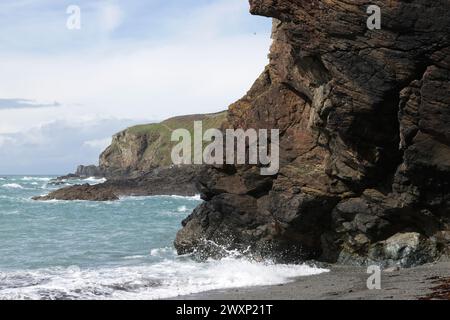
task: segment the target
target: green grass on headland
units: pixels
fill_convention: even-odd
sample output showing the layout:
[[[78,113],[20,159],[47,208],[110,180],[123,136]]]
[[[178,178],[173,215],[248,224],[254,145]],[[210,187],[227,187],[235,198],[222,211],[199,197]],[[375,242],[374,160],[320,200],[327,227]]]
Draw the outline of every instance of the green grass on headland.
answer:
[[[171,118],[159,123],[140,125],[131,127],[119,133],[115,136],[111,145],[102,155],[101,162],[116,169],[133,170],[145,171],[156,167],[172,165],[171,154],[171,150],[178,143],[171,141],[172,132],[177,129],[186,129],[193,135],[195,121],[202,121],[203,131],[213,128],[221,128],[227,119],[227,111],[211,114],[203,114],[180,116]]]

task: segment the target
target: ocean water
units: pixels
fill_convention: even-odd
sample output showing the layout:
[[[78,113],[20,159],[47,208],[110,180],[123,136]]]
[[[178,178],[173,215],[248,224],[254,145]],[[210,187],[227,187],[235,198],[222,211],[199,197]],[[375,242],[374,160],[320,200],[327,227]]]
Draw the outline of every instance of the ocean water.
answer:
[[[149,197],[126,197],[116,202],[99,203],[80,201],[71,202],[65,201],[35,202],[30,197],[45,194],[62,186],[51,186],[49,182],[52,177],[32,176],[9,176],[0,178],[0,299],[160,299],[217,289],[276,284],[292,281],[296,277],[317,274],[328,271],[303,265],[283,265],[267,262],[255,262],[232,255],[219,261],[196,262],[188,256],[177,256],[172,244],[181,221],[201,202],[199,197],[159,196]],[[93,184],[102,182],[93,178],[82,181],[72,181],[66,185],[87,182]]]

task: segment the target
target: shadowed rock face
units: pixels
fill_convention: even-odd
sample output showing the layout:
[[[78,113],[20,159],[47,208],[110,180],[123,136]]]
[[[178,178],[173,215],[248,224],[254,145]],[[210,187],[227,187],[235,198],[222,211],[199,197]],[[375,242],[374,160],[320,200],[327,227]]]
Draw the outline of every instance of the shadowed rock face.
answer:
[[[258,254],[278,257],[286,261],[314,258],[335,262],[363,263],[376,262],[408,266],[429,261],[448,251],[450,244],[450,6],[449,0],[370,1],[382,8],[382,30],[367,29],[367,1],[250,0],[251,14],[273,17],[273,44],[270,51],[270,63],[247,94],[229,108],[228,121],[232,128],[280,129],[280,173],[275,177],[261,177],[256,167],[234,166],[207,168],[200,176],[199,185],[205,201],[185,222],[174,243],[180,253],[198,251],[207,255],[220,253],[219,247],[246,250]],[[411,259],[405,256],[410,251]]]

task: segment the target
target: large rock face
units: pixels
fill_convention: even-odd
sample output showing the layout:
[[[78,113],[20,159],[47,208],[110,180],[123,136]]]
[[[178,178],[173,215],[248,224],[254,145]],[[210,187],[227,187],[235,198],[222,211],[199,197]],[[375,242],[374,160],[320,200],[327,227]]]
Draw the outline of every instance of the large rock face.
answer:
[[[450,248],[450,4],[448,0],[414,0],[370,1],[382,9],[382,30],[367,29],[367,1],[250,0],[251,13],[273,18],[273,43],[270,53],[270,63],[245,97],[229,107],[228,123],[234,128],[280,128],[280,173],[272,177],[259,177],[259,169],[249,166],[232,166],[209,168],[200,176],[200,187],[205,201],[185,222],[174,243],[181,254],[194,251],[206,254],[219,254],[222,249],[238,249],[288,260],[314,258],[334,262],[399,264],[406,266],[435,259]],[[415,235],[408,243],[407,235]],[[415,256],[408,259],[408,251]]]

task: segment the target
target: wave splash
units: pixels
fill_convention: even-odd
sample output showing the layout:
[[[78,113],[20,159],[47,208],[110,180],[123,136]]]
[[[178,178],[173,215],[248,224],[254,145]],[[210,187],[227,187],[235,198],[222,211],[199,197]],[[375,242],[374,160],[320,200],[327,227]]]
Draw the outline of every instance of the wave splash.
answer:
[[[39,181],[46,182],[51,180],[51,178],[49,177],[31,177],[27,176],[20,179],[23,181]]]
[[[200,196],[188,197],[174,196],[126,197],[114,203],[66,202],[59,201],[41,203],[30,200],[31,195],[41,193],[49,178],[39,177],[11,177],[0,183],[0,208],[0,217],[5,230],[12,231],[0,233],[0,239],[5,245],[0,262],[0,299],[68,299],[79,300],[138,299],[162,299],[220,289],[286,283],[298,277],[322,273],[326,270],[304,265],[283,265],[267,262],[257,262],[228,250],[224,259],[199,262],[188,256],[177,256],[172,244],[181,219],[201,202]],[[24,243],[34,243],[37,239],[21,237],[28,232],[29,225],[42,227],[40,242],[44,244],[39,252],[26,251],[19,257],[16,252],[33,247]],[[72,250],[70,259],[58,246]],[[73,264],[72,268],[61,267],[61,263]],[[113,253],[108,250],[111,246],[115,248]],[[74,237],[68,237],[67,229]],[[23,224],[24,216],[29,223]],[[141,241],[145,234],[146,241]],[[57,248],[51,243],[58,243]]]
[[[16,183],[7,183],[9,184],[4,184],[2,187],[10,189],[23,189],[25,188],[21,185]]]
[[[209,290],[280,284],[289,282],[298,277],[307,276],[328,272],[328,270],[313,267],[306,265],[296,265],[276,264],[269,262],[256,262],[244,259],[238,259],[231,257],[220,260],[209,260],[203,263],[195,262],[186,257],[179,257],[173,260],[165,260],[159,263],[143,266],[135,266],[111,268],[81,269],[72,267],[68,268],[55,268],[32,271],[20,271],[0,274],[0,299],[85,299],[89,300],[128,299],[161,299],[203,292]]]

